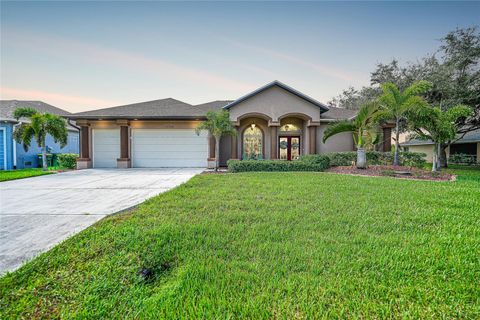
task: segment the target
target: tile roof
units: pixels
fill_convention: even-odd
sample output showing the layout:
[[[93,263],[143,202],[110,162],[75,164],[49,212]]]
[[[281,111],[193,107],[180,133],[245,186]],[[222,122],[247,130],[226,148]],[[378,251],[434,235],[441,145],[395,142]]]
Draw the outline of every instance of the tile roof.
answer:
[[[478,129],[469,132],[465,134],[465,136],[461,139],[455,142],[456,143],[480,142],[480,129]],[[424,140],[412,139],[401,144],[401,146],[420,145],[428,145],[433,144],[433,142],[429,140]]]
[[[329,110],[321,114],[321,119],[337,120],[338,119],[347,119],[353,117],[357,114],[358,110],[354,110],[342,108],[331,106],[329,106]]]

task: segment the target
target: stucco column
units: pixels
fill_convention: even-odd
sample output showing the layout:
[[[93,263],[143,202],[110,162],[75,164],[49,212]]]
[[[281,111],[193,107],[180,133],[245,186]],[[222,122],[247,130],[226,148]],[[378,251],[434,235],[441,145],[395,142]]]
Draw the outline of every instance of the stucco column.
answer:
[[[92,167],[91,152],[90,153],[91,148],[90,137],[90,129],[89,125],[86,121],[82,122],[83,121],[77,121],[77,123],[80,127],[80,156],[77,160],[77,169],[86,169]]]
[[[277,130],[277,126],[271,126],[270,129],[270,159],[275,160],[273,159],[278,159],[278,143]]]
[[[117,123],[120,127],[120,158],[117,159],[117,168],[131,168],[131,163],[129,147],[130,141],[130,128],[128,120],[117,120]]]
[[[237,146],[238,142],[237,143],[238,136],[238,130],[236,127],[237,133],[237,135],[232,135],[231,138],[231,159],[238,159],[238,149],[237,151],[238,145]]]
[[[316,142],[317,126],[310,126],[309,128],[308,126],[309,138],[309,146],[308,153],[311,154],[315,154],[316,152]]]

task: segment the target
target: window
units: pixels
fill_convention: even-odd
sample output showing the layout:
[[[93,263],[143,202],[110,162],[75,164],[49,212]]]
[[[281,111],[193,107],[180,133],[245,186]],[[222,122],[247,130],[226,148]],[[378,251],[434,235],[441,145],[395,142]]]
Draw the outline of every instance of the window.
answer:
[[[246,160],[247,159],[254,159],[256,160],[263,159],[263,134],[261,130],[253,124],[244,130],[243,137],[243,152],[242,159]]]
[[[283,132],[297,132],[302,130],[297,126],[289,123],[290,124],[286,124],[280,127],[280,131]]]

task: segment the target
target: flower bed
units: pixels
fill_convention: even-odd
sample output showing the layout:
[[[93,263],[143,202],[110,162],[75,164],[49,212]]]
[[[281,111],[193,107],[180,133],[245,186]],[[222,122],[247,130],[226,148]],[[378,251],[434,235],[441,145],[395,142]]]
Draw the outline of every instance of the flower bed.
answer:
[[[327,169],[326,172],[345,174],[349,174],[369,176],[388,176],[397,178],[408,179],[434,180],[439,181],[445,181],[454,180],[455,176],[445,172],[434,173],[430,171],[414,167],[386,165],[371,165],[366,169],[359,169],[353,166],[338,166]]]

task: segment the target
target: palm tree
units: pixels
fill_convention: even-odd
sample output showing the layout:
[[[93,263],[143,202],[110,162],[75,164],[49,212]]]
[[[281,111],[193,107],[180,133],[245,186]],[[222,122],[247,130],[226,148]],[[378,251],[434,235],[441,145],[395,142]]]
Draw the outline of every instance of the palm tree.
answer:
[[[379,98],[379,101],[382,108],[382,113],[381,118],[385,120],[395,121],[395,138],[394,165],[399,165],[399,137],[401,129],[400,127],[403,121],[407,120],[406,116],[409,110],[416,107],[424,106],[427,102],[418,95],[424,93],[429,90],[432,86],[430,82],[424,80],[415,82],[402,92],[394,83],[385,83],[381,85],[383,93]]]
[[[424,140],[431,140],[434,144],[434,150],[432,165],[432,171],[436,172],[440,170],[440,149],[442,144],[455,138],[459,129],[459,124],[461,119],[465,119],[472,115],[472,110],[470,107],[463,105],[458,105],[451,108],[446,111],[442,111],[441,107],[433,107],[429,105],[426,105],[412,110],[409,114],[409,129],[414,132],[414,137]]]
[[[236,135],[236,131],[230,120],[229,113],[223,109],[219,111],[209,111],[207,114],[207,119],[199,124],[196,128],[197,135],[199,135],[202,130],[208,130],[211,135],[215,138],[215,171],[218,171],[219,164],[219,160],[220,140],[222,136],[227,135]]]
[[[62,117],[48,113],[40,114],[37,110],[30,108],[19,108],[15,110],[13,115],[17,120],[23,117],[30,119],[28,123],[23,123],[15,129],[13,136],[17,143],[22,143],[26,152],[31,144],[33,137],[36,141],[37,145],[41,148],[42,154],[42,160],[43,170],[47,172],[48,168],[46,157],[46,151],[47,153],[45,142],[47,134],[48,135],[52,136],[55,142],[59,142],[62,148],[67,144],[68,132],[66,126],[66,122]]]
[[[365,147],[375,144],[378,139],[377,129],[378,117],[380,113],[379,105],[375,102],[370,102],[361,107],[356,117],[352,119],[339,121],[332,124],[324,131],[323,142],[324,142],[332,136],[340,133],[351,132],[354,140],[354,142],[357,148],[357,158],[356,167],[362,169],[366,168],[366,158]]]

